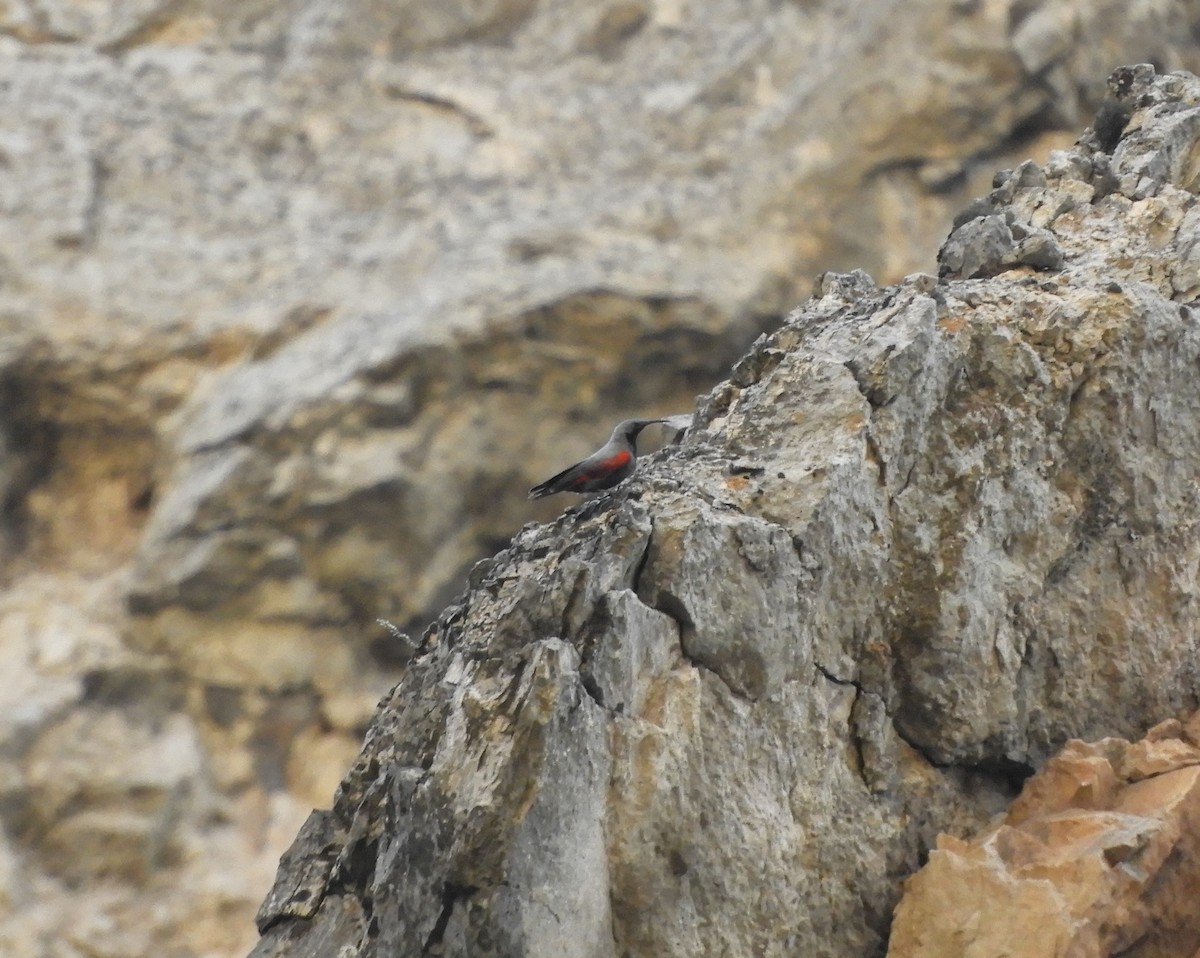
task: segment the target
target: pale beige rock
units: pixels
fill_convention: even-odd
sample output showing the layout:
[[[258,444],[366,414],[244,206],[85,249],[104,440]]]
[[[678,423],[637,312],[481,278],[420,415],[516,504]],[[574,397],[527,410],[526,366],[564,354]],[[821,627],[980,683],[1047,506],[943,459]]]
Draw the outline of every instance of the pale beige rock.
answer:
[[[186,805],[205,802],[200,753],[192,724],[179,714],[160,729],[140,727],[117,711],[96,713],[81,708],[44,733],[24,757],[25,781],[31,828],[44,834],[37,851],[50,872],[76,881],[96,871],[122,873],[132,880],[144,880],[163,858],[174,858],[177,823],[198,814],[203,815],[206,809],[185,810]],[[87,848],[89,842],[99,843],[101,850]]]
[[[288,791],[299,803],[319,807],[325,803],[358,753],[361,744],[358,738],[340,734],[320,734],[311,726],[306,726],[290,740],[286,771]]]

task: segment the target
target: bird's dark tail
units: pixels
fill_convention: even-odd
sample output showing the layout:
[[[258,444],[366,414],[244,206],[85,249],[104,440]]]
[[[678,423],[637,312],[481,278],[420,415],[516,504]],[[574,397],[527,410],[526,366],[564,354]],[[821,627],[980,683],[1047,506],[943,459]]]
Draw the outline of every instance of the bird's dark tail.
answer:
[[[530,489],[529,494],[529,499],[537,499],[563,491],[566,486],[564,481],[570,473],[578,467],[573,466],[560,472]]]

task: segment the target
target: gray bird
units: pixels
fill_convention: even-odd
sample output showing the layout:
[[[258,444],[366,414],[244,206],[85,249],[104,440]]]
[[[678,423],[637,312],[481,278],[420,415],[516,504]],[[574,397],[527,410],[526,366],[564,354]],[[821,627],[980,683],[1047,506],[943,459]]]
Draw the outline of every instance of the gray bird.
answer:
[[[618,424],[607,443],[592,455],[533,487],[528,495],[531,500],[565,491],[583,493],[611,488],[631,476],[636,469],[636,443],[638,435],[648,425],[664,421],[660,419],[629,419]]]

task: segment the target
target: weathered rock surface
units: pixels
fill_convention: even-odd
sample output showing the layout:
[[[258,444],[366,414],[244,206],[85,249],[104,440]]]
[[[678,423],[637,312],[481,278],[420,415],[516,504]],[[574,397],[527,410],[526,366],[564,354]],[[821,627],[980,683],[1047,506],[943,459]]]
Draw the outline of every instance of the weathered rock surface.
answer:
[[[1200,912],[1195,903],[1200,882],[1200,712],[1184,726],[1175,719],[1152,729],[1145,740],[1135,743],[1109,738],[1092,745],[1074,740],[1029,782],[1002,822],[969,842],[944,835],[925,866],[907,884],[893,924],[889,957],[1003,955],[1020,958],[1130,954],[1192,958],[1200,949]]]
[[[1160,0],[1136,7],[1087,3],[896,3],[576,2],[544,10],[526,0],[465,3],[258,4],[145,0],[136,4],[14,3],[0,10],[2,149],[12,198],[0,223],[2,323],[38,331],[19,343],[18,388],[33,393],[24,421],[74,434],[118,434],[137,538],[133,590],[141,643],[211,681],[279,687],[311,679],[327,694],[352,682],[366,652],[338,637],[383,615],[419,630],[456,591],[469,564],[499,547],[528,515],[521,499],[504,494],[590,446],[606,424],[634,410],[675,411],[713,383],[754,336],[807,293],[810,274],[842,263],[895,277],[924,266],[972,177],[990,173],[996,155],[1069,140],[1089,115],[1110,64],[1133,58],[1200,70],[1189,4]],[[314,651],[333,642],[347,649],[325,661]],[[845,68],[870,55],[872,70]]]
[[[805,296],[816,270],[863,265],[888,281],[929,264],[955,210],[984,188],[993,168],[1071,142],[1096,105],[1112,63],[1152,60],[1164,68],[1200,69],[1194,3],[1043,0],[876,2],[761,0],[417,0],[413,2],[12,0],[0,5],[0,554],[0,955],[234,956],[252,945],[252,916],[287,841],[346,773],[375,707],[415,648],[374,625],[383,614],[418,636],[480,556],[495,552],[530,515],[523,489],[596,443],[622,415],[690,408],[757,334]],[[744,695],[771,695],[809,662],[785,645],[726,648],[702,615],[687,649]],[[799,574],[770,528],[731,522],[704,531],[704,543],[741,542],[785,578]],[[748,626],[781,598],[746,571]],[[679,575],[661,584],[662,601],[707,601]],[[1028,263],[1039,251],[1005,223],[1009,245]],[[609,670],[639,663],[606,652]],[[805,622],[803,602],[781,612]],[[1102,127],[1123,129],[1121,109]]]
[[[254,955],[882,955],[900,887],[941,833],[973,832],[1008,805],[1024,779],[1069,739],[1136,735],[1200,703],[1200,494],[1200,318],[1194,307],[1200,284],[1200,77],[1135,68],[1115,78],[1129,117],[1048,161],[1006,173],[946,241],[940,272],[877,288],[864,273],[826,276],[815,299],[766,337],[700,405],[684,443],[659,452],[631,482],[545,526],[530,526],[471,573],[469,590],[428,629],[404,677],[385,701],[331,810],[313,812],[258,917],[264,936]],[[1189,804],[1193,747],[1158,729],[1150,746],[1092,749],[1114,763],[1111,811],[1140,815],[1148,789],[1179,787],[1154,799],[1178,811],[1179,848],[1196,839]],[[1105,933],[1104,942],[1130,942],[1155,919],[1152,909]],[[1009,810],[1009,832],[1036,813],[1028,796]],[[1100,902],[1108,892],[1081,889],[1065,874],[1063,895]],[[1160,901],[1174,916],[1179,897],[1172,884]],[[980,857],[945,839],[969,866]],[[1147,774],[1159,785],[1123,785]]]

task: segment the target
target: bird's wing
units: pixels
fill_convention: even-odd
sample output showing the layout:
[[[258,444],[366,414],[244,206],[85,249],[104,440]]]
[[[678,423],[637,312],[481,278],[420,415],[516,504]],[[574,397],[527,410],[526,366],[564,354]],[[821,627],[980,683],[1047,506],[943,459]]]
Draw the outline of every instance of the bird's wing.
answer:
[[[629,450],[619,450],[613,454],[598,453],[566,469],[529,490],[532,498],[557,492],[576,490],[590,482],[600,479],[626,466],[633,458]]]
[[[575,474],[581,471],[585,463],[578,463],[566,469],[530,489],[530,498],[536,498],[554,493],[570,487],[571,482],[575,479]]]

